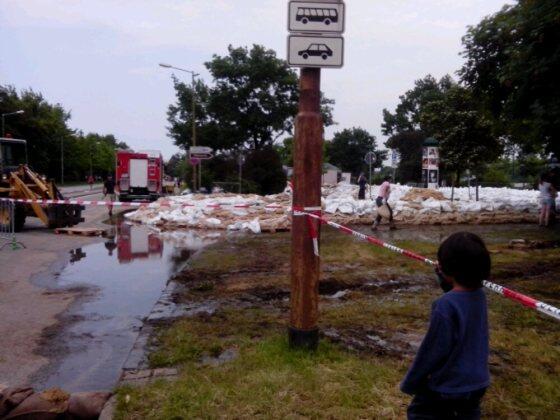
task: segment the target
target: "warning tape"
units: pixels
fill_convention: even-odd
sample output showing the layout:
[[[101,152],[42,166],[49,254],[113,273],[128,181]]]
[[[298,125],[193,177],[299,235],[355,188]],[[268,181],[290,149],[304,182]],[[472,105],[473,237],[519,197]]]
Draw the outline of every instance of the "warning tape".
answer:
[[[62,200],[42,199],[24,199],[0,198],[0,201],[9,201],[19,203],[49,205],[74,205],[109,206],[136,207],[142,207],[154,203],[145,201],[141,202],[122,202],[116,201],[94,200],[66,199]],[[207,204],[204,206],[199,206],[193,203],[178,203],[170,201],[165,201],[157,203],[161,206],[166,207],[173,205],[180,207],[201,207],[214,209],[227,208],[238,208],[242,209],[251,208],[262,208],[271,210],[282,209],[287,209],[290,207],[274,204],[269,204],[265,205],[256,203],[254,204],[229,204],[225,203],[221,204]]]
[[[388,249],[394,252],[399,253],[409,258],[420,261],[432,266],[437,266],[437,262],[410,251],[404,249],[388,243],[374,237],[361,233],[342,225],[328,220],[321,216],[312,213],[302,212],[296,209],[293,214],[299,216],[306,215],[321,222],[320,223],[328,225],[342,232],[353,236],[368,243]],[[502,296],[554,318],[560,321],[560,308],[558,308],[495,283],[485,280],[483,283],[484,287]]]

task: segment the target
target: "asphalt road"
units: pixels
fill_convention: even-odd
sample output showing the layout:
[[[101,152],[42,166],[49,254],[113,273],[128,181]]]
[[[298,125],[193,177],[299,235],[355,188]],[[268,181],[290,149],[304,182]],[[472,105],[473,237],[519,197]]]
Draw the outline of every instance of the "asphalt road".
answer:
[[[17,240],[25,245],[26,249],[12,250],[11,246],[5,246],[0,253],[0,331],[0,384],[13,385],[24,384],[30,376],[48,362],[46,358],[36,354],[37,348],[58,322],[57,316],[67,309],[80,291],[53,291],[38,285],[40,277],[52,277],[68,262],[70,250],[101,240],[96,238],[78,236],[56,235],[53,231],[48,229],[37,218],[28,218],[23,232],[17,233]],[[83,213],[86,220],[83,226],[100,226],[107,217],[107,208],[103,206],[87,208]],[[62,190],[71,195],[80,194],[85,190],[79,186]],[[94,193],[90,199],[101,199],[101,193]]]

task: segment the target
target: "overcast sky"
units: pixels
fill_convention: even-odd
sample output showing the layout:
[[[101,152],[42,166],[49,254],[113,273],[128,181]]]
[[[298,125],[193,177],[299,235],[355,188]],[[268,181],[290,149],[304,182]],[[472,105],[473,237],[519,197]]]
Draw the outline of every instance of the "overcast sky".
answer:
[[[42,93],[50,102],[59,102],[72,113],[71,126],[87,132],[112,133],[135,149],[161,149],[167,158],[177,150],[166,134],[166,108],[175,99],[169,70],[158,67],[160,61],[200,72],[207,83],[211,80],[203,65],[214,53],[224,55],[228,45],[247,46],[257,43],[276,50],[281,58],[286,56],[287,0],[0,0],[0,84],[10,84],[19,89],[30,87]],[[370,130],[383,143],[380,127],[383,108],[394,109],[399,96],[413,86],[413,81],[430,73],[437,77],[454,72],[461,66],[461,38],[468,25],[476,24],[483,17],[499,10],[506,0],[347,0],[345,68],[324,70],[322,87],[327,96],[336,100],[334,116],[339,125],[327,130],[327,139],[337,130],[357,126]],[[188,74],[177,74],[182,78]]]

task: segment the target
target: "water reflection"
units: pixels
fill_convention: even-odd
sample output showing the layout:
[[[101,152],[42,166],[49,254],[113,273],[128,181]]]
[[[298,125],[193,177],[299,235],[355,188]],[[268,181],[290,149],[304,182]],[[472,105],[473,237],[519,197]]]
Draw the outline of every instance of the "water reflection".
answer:
[[[56,287],[63,289],[73,289],[83,287],[87,290],[64,315],[60,324],[65,326],[56,337],[52,337],[44,348],[45,353],[54,358],[53,362],[39,373],[32,383],[37,388],[57,386],[72,391],[113,388],[140,328],[165,289],[169,278],[183,267],[193,253],[219,240],[222,234],[188,231],[158,232],[146,226],[120,222],[103,242],[72,250],[70,254],[70,264],[65,267],[57,278]]]
[[[116,243],[117,249],[117,257],[120,264],[125,264],[137,259],[145,259],[150,258],[161,259],[163,255],[164,245],[162,240],[157,232],[152,231],[145,226],[128,224],[129,223],[121,223],[117,228],[117,239]],[[105,246],[108,249],[113,247],[114,242],[108,241]],[[112,255],[112,250],[110,250],[108,255]]]

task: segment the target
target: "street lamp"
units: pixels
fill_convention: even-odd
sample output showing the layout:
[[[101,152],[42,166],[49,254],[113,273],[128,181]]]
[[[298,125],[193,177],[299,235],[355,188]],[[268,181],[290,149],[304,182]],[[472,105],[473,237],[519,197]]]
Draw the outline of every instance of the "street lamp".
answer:
[[[176,67],[172,65],[164,63],[159,63],[159,66],[164,68],[173,69],[191,74],[192,80],[192,87],[193,91],[192,100],[192,146],[196,146],[196,102],[195,77],[200,75],[193,71]],[[196,165],[193,165],[193,192],[196,191]]]
[[[5,118],[6,116],[23,114],[24,112],[24,110],[20,110],[13,112],[9,113],[5,113],[1,115],[2,127],[2,137],[5,137]]]

